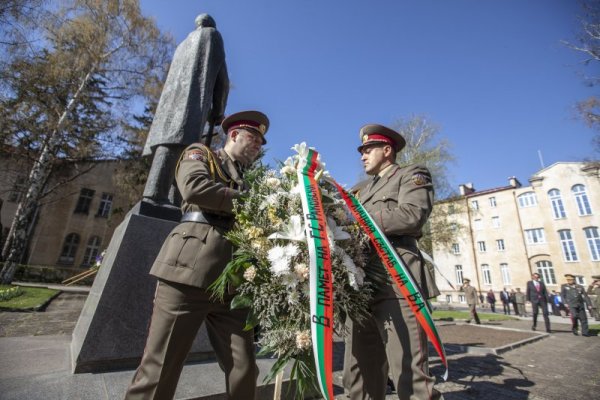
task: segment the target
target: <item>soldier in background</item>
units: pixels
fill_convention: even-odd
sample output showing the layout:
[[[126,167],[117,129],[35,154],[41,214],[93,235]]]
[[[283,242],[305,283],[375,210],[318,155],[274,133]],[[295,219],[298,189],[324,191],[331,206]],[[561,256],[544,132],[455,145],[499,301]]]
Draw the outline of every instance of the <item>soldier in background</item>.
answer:
[[[515,302],[517,306],[518,314],[518,315],[523,317],[527,317],[525,306],[525,302],[526,298],[525,294],[521,292],[520,288],[516,288],[515,298]]]
[[[595,280],[589,285],[588,290],[588,294],[592,303],[592,315],[596,321],[600,321],[600,275],[595,275],[591,278]]]
[[[463,282],[463,286],[459,289],[465,293],[466,300],[469,307],[470,315],[471,318],[466,322],[471,323],[471,319],[475,320],[476,324],[480,324],[480,320],[476,308],[479,298],[477,291],[474,287],[470,286],[470,279],[464,277]]]
[[[578,335],[578,324],[580,321],[581,327],[581,332],[582,336],[589,336],[587,316],[586,313],[586,306],[591,310],[592,306],[589,298],[583,286],[575,283],[575,276],[572,274],[565,274],[565,277],[568,283],[561,285],[561,292],[563,299],[569,310],[572,324],[572,331],[574,335]]]

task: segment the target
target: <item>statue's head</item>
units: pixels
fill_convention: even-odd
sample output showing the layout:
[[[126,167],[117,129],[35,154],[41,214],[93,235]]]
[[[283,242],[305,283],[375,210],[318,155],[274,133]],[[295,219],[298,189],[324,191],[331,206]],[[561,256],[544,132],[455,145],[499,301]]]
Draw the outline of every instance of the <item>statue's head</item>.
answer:
[[[200,15],[196,17],[195,22],[196,28],[209,27],[211,27],[216,28],[216,24],[215,21],[210,15],[206,14],[200,14]]]

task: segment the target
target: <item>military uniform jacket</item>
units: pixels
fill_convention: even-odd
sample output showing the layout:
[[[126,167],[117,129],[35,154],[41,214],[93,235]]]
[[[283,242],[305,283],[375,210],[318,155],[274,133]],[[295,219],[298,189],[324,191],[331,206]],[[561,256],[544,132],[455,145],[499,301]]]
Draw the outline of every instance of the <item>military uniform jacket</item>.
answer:
[[[567,284],[563,284],[561,287],[561,293],[564,303],[567,304],[570,309],[587,306],[591,308],[591,301],[587,295],[584,287],[578,284],[571,285]]]
[[[429,298],[437,296],[439,292],[435,283],[434,273],[426,265],[417,247],[417,240],[422,236],[422,227],[426,222],[432,210],[434,193],[430,173],[425,167],[418,165],[411,165],[403,167],[393,164],[377,182],[362,187],[358,194],[358,198],[391,243],[406,265],[421,290],[424,297]],[[380,287],[382,293],[377,293],[375,297],[402,297],[397,287],[389,280],[388,283]],[[379,261],[374,249],[370,258],[368,269],[370,265],[375,264],[377,269],[384,268]]]
[[[196,143],[186,148],[181,157],[176,173],[177,186],[182,196],[182,213],[200,211],[207,215],[213,216],[220,223],[213,225],[195,222],[184,222],[175,227],[167,237],[149,273],[159,278],[201,288],[207,288],[220,275],[232,256],[232,245],[224,236],[228,229],[227,224],[231,227],[234,221],[233,210],[233,199],[239,197],[243,185],[242,176],[235,164],[223,149],[214,153],[202,144]]]
[[[462,287],[459,289],[465,293],[466,300],[468,305],[477,305],[478,303],[478,297],[477,290],[472,286],[468,286],[466,287]]]

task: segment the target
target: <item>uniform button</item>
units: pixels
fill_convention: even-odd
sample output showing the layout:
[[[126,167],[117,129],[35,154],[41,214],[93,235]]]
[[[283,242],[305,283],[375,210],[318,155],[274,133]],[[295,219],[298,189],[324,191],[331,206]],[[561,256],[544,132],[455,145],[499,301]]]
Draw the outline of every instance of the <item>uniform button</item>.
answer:
[[[184,232],[183,230],[182,235],[184,235],[185,237],[186,233],[185,230]]]

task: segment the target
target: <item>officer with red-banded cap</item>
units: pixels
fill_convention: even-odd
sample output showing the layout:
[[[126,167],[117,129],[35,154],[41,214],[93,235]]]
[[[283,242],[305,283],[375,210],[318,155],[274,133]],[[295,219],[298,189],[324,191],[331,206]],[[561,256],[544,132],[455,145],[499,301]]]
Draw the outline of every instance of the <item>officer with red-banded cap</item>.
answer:
[[[365,272],[375,286],[374,297],[370,305],[371,315],[366,321],[358,323],[348,319],[350,334],[346,340],[344,370],[344,385],[351,399],[385,399],[387,378],[390,373],[400,399],[442,399],[441,394],[433,388],[434,378],[429,374],[427,337],[400,291],[389,279],[382,279],[387,273],[374,249],[370,252]],[[361,144],[358,148],[366,173],[374,178],[357,192],[357,197],[389,240],[411,273],[425,299],[437,296],[439,292],[435,284],[433,272],[427,267],[417,246],[417,241],[422,235],[422,229],[432,211],[433,203],[433,187],[430,172],[422,165],[399,166],[396,162],[396,154],[403,149],[406,143],[404,139],[398,132],[379,124],[368,124],[360,129]]]
[[[232,295],[226,296],[223,302],[213,299],[207,289],[223,271],[232,256],[232,245],[224,236],[234,223],[233,199],[239,197],[244,188],[243,171],[258,157],[269,126],[268,117],[259,111],[246,111],[233,114],[223,120],[222,127],[228,133],[224,148],[214,151],[199,143],[192,144],[185,149],[177,165],[176,182],[182,197],[182,222],[170,232],[149,273],[159,278],[154,301],[154,308],[144,355],[127,392],[126,399],[172,399],[188,352],[201,325],[205,321],[209,338],[219,363],[226,376],[226,391],[229,399],[254,399],[256,395],[256,381],[258,370],[256,365],[252,331],[244,330],[248,310],[230,309]]]

